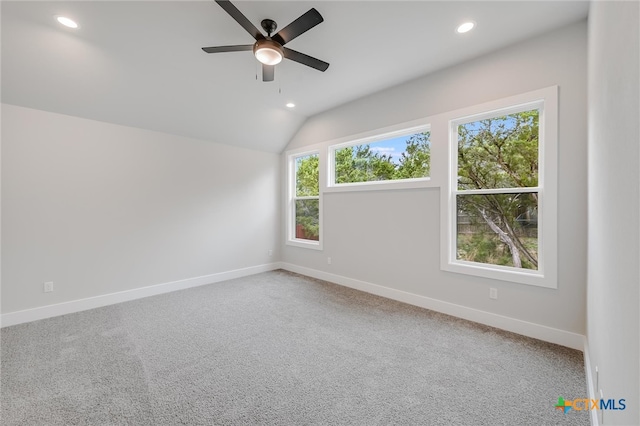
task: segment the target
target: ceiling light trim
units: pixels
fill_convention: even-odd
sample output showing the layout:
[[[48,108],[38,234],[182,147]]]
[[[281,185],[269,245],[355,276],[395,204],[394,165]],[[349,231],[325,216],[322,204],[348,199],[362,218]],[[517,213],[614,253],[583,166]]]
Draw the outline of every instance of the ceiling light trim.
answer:
[[[272,40],[267,39],[263,39],[256,42],[253,49],[254,54],[257,60],[263,64],[272,66],[280,63],[284,57],[284,52],[281,45],[276,42]]]
[[[456,33],[460,34],[464,34],[469,32],[474,29],[477,25],[478,24],[474,21],[470,20],[464,22],[456,27]]]
[[[58,15],[54,17],[58,23],[68,28],[72,29],[76,29],[80,28],[79,24],[74,20],[66,16]]]

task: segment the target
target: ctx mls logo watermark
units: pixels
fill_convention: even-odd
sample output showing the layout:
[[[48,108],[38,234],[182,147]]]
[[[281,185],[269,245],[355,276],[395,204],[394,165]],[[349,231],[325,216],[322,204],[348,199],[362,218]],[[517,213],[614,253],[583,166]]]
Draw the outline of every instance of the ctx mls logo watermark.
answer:
[[[626,406],[626,399],[620,399],[617,400],[613,399],[589,399],[583,398],[571,400],[566,400],[561,396],[555,406],[556,410],[562,410],[565,414],[572,410],[578,411],[591,410],[625,410]]]

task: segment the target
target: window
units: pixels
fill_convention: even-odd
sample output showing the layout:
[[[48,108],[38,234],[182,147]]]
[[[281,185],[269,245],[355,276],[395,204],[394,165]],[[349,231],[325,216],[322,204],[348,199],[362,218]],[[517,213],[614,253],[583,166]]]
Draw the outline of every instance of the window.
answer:
[[[368,183],[381,183],[387,181],[426,179],[430,177],[431,144],[429,127],[425,125],[408,129],[330,147],[329,151],[331,168],[330,173],[331,178],[330,186],[339,186]]]
[[[317,152],[290,156],[290,166],[292,179],[290,179],[290,202],[291,200],[289,219],[290,228],[288,241],[303,246],[319,248],[320,234],[320,202],[319,179],[319,156]]]
[[[529,101],[456,118],[450,121],[451,175],[447,214],[448,228],[444,269],[528,284],[556,287],[555,183],[556,151],[555,132],[556,124],[555,88],[524,95],[512,101],[529,99]]]

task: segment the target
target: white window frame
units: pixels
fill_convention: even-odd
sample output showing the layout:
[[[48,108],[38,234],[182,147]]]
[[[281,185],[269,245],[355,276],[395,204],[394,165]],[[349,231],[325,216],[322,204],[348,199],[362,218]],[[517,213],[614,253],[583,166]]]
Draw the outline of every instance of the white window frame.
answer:
[[[326,161],[326,155],[322,154],[324,150],[318,148],[310,149],[308,147],[303,150],[289,151],[286,153],[287,169],[286,183],[287,187],[287,196],[286,233],[286,245],[319,250],[323,250],[323,202],[322,198],[323,188],[323,162]],[[296,229],[295,201],[301,199],[319,199],[319,241],[296,238]],[[319,165],[319,196],[301,197],[296,197],[296,159],[311,155],[318,155]]]
[[[449,124],[449,173],[441,192],[441,269],[446,271],[549,288],[557,288],[557,174],[558,90],[557,85],[542,89],[455,111],[446,114]],[[457,181],[458,139],[457,126],[461,124],[533,109],[539,109],[538,186],[531,188],[481,190],[482,193],[512,193],[539,192],[538,209],[538,269],[534,270],[466,261],[456,259],[457,219],[456,195],[460,193],[471,194],[477,191],[471,190],[458,191]]]
[[[347,141],[335,142],[328,145],[327,171],[326,192],[339,192],[356,191],[377,190],[400,189],[421,188],[435,186],[431,181],[433,174],[433,160],[434,156],[433,145],[433,134],[431,137],[430,143],[431,153],[430,176],[421,178],[345,183],[335,183],[335,152],[342,148],[373,143],[401,136],[404,136],[426,131],[431,132],[431,123],[425,123],[426,119],[416,120],[416,121],[378,130],[369,135],[348,139]]]

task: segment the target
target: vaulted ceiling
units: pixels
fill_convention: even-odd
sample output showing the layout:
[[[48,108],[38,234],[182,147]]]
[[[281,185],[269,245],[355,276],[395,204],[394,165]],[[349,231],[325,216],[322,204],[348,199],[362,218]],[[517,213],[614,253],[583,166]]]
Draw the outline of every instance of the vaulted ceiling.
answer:
[[[259,64],[251,52],[205,54],[200,47],[252,43],[254,39],[213,0],[201,1],[83,1],[61,2],[1,1],[1,98],[6,103],[271,152],[280,152],[309,116],[367,95],[585,18],[588,11],[588,1],[557,1],[465,2],[453,1],[234,1],[235,5],[258,29],[263,18],[275,19],[281,29],[314,6],[324,16],[324,22],[286,45],[331,64],[324,73],[287,60],[276,66],[274,82],[262,82]],[[456,34],[455,27],[466,20],[474,20],[478,26],[467,34]],[[81,27],[74,30],[61,26],[54,17],[67,16],[77,21]],[[296,108],[286,108],[288,101],[296,104]]]

